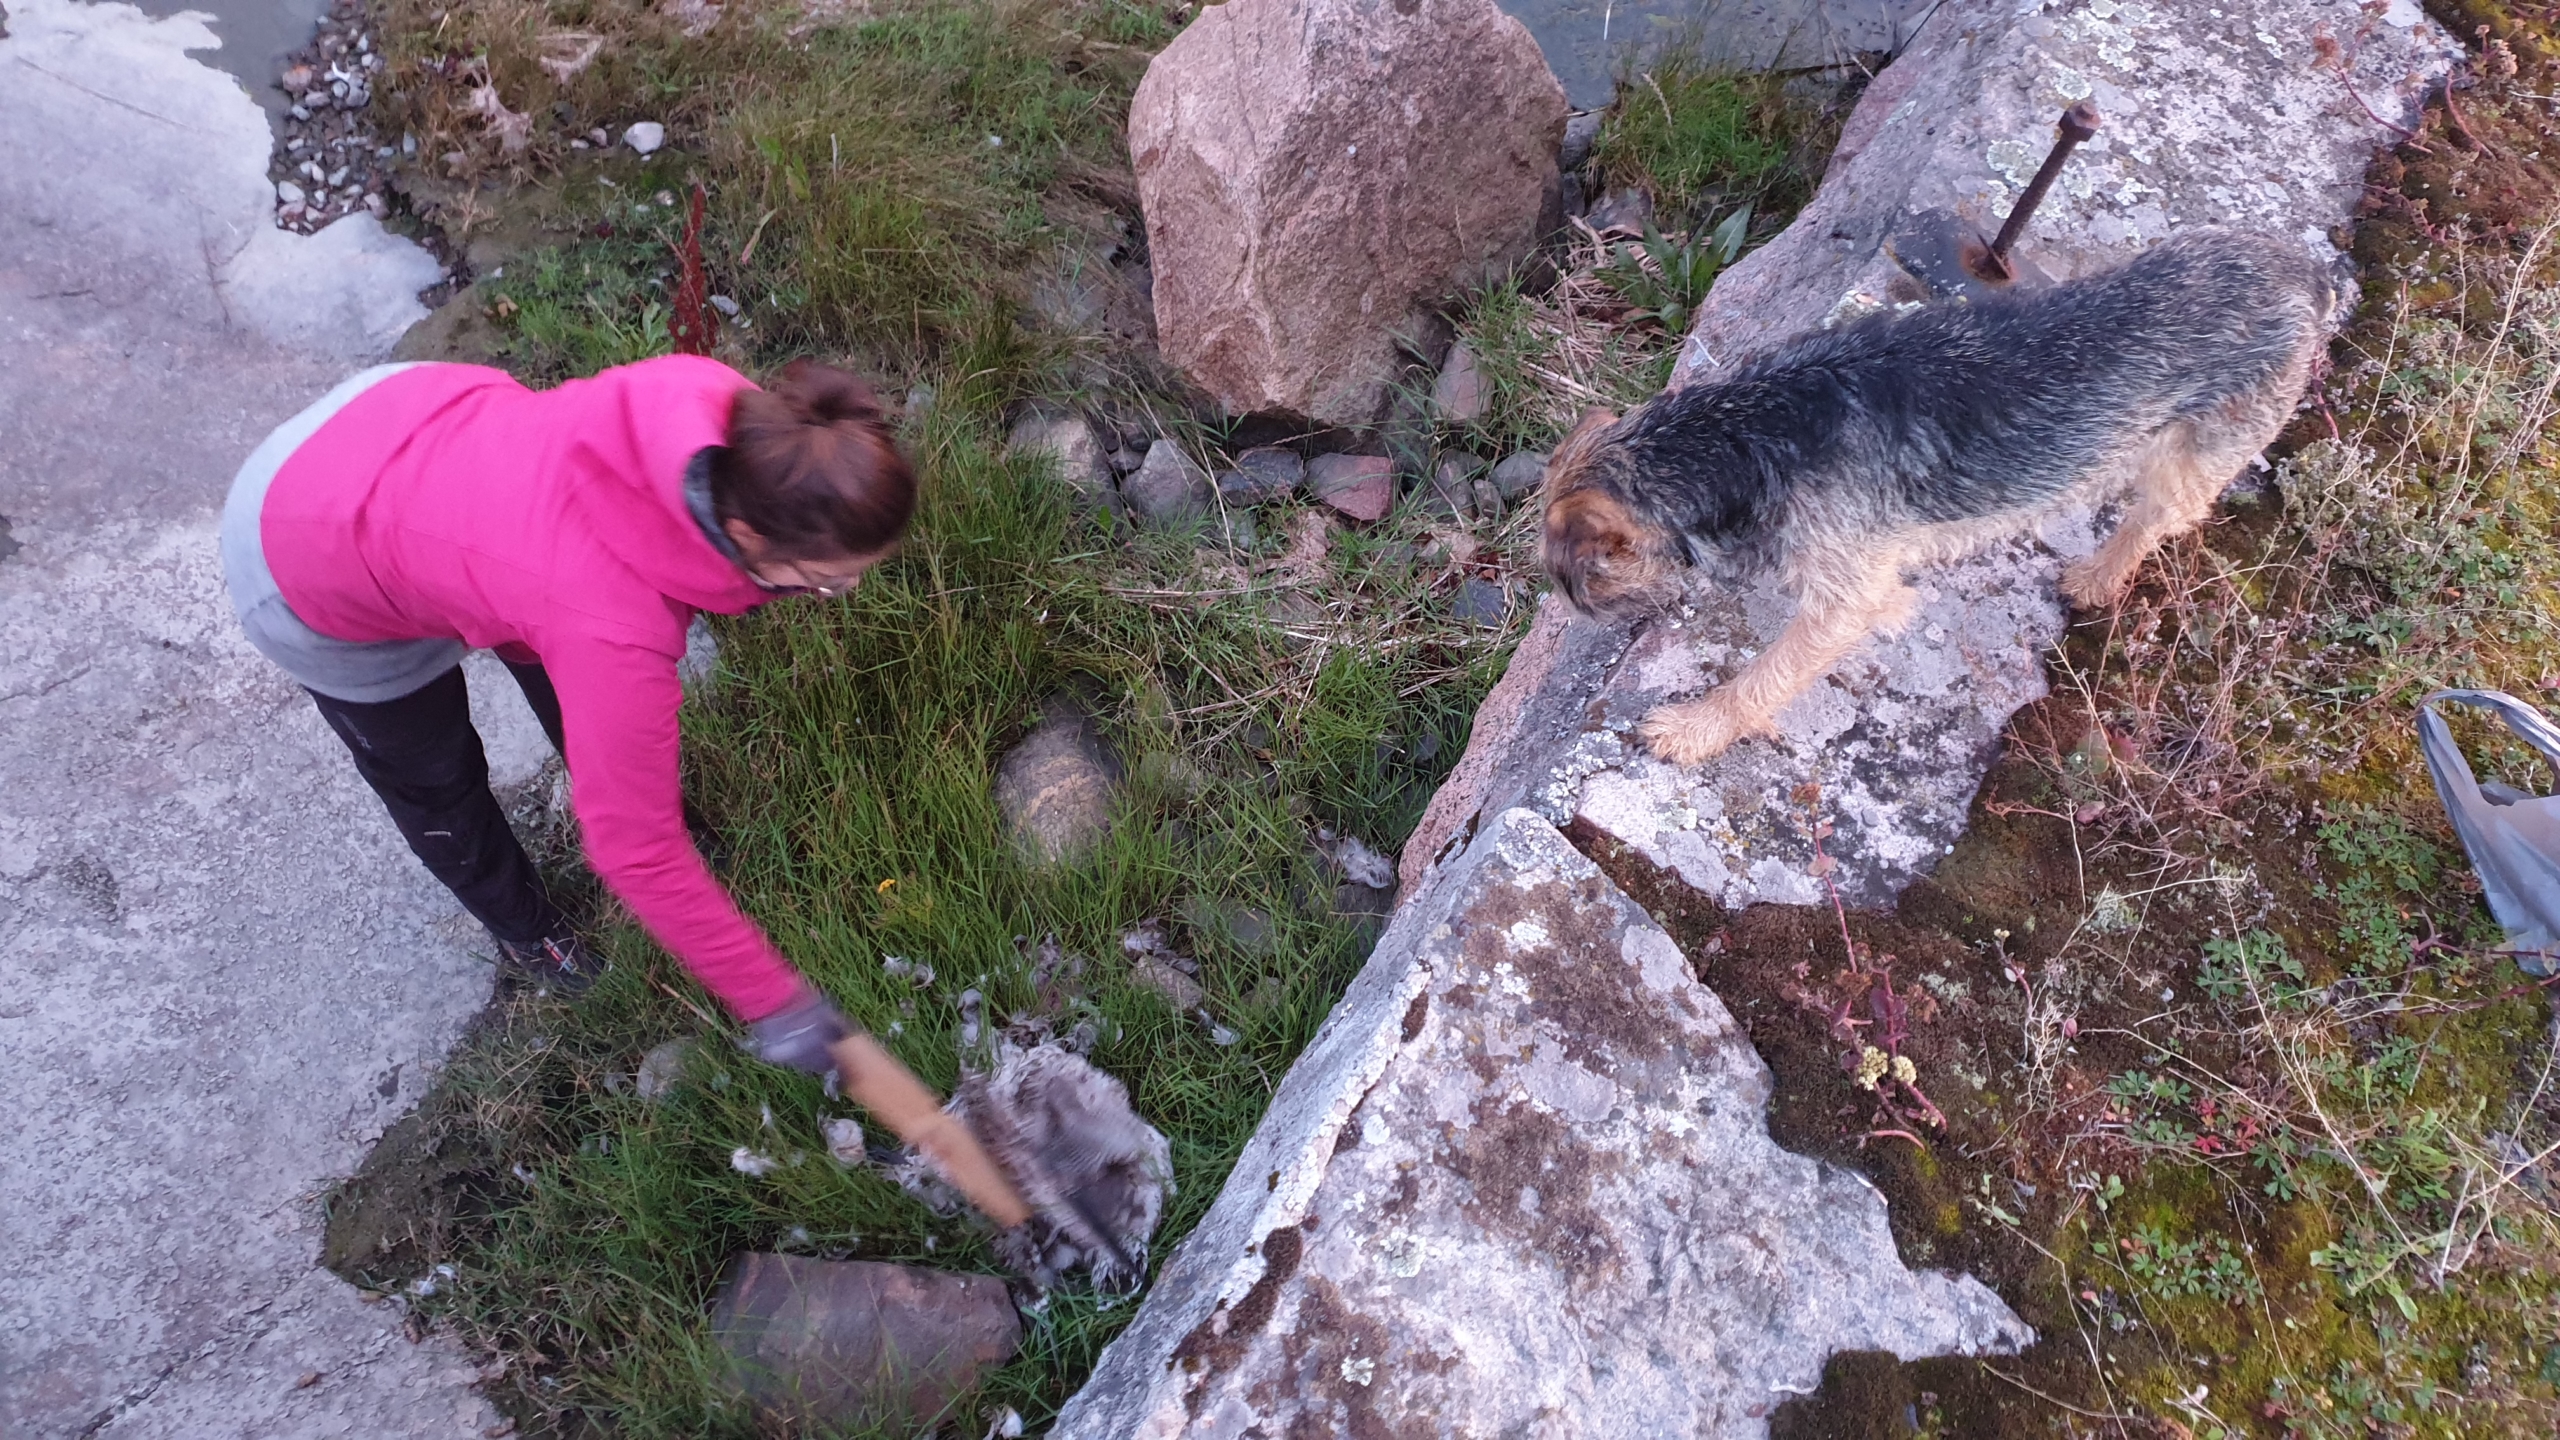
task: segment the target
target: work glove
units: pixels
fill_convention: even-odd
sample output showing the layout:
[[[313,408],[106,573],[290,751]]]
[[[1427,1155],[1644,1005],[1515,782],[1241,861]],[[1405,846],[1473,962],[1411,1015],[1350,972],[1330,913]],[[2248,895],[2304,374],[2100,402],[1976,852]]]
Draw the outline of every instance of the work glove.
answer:
[[[824,995],[804,982],[797,996],[780,1011],[750,1024],[747,1048],[758,1060],[773,1065],[822,1076],[835,1068],[831,1045],[853,1033],[853,1027]]]

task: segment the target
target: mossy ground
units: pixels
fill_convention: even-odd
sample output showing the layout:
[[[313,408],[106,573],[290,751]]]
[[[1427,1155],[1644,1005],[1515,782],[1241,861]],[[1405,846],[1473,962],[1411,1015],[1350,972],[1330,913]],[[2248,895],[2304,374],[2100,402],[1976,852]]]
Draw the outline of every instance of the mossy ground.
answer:
[[[1189,10],[1105,0],[1049,6],[937,0],[840,11],[733,0],[700,36],[684,34],[680,9],[604,0],[388,0],[386,106],[420,143],[409,201],[478,267],[441,340],[545,384],[668,349],[668,302],[687,187],[707,186],[710,289],[740,304],[719,353],[752,372],[809,353],[863,370],[897,398],[926,489],[915,536],[846,601],[786,603],[720,626],[722,677],[685,712],[687,788],[718,834],[715,862],[741,902],[822,987],[936,1085],[955,1077],[963,989],[982,992],[988,1018],[1094,1028],[1094,1057],[1172,1139],[1179,1193],[1156,1240],[1161,1255],[1197,1221],[1286,1068],[1365,956],[1375,919],[1342,911],[1310,835],[1330,828],[1393,854],[1451,763],[1528,610],[1527,517],[1431,509],[1420,492],[1378,526],[1346,529],[1295,503],[1262,508],[1247,531],[1149,535],[1072,507],[1053,474],[1002,447],[1005,423],[1025,402],[1070,400],[1111,428],[1172,435],[1212,460],[1235,436],[1195,409],[1146,352],[1142,325],[1061,324],[1041,288],[1086,267],[1104,280],[1144,256],[1118,130],[1135,77]],[[993,1270],[975,1226],[934,1216],[872,1167],[833,1164],[819,1126],[851,1108],[738,1052],[733,1027],[676,964],[602,902],[596,931],[615,968],[576,1006],[520,996],[496,1008],[426,1101],[334,1199],[328,1261],[506,1362],[494,1389],[527,1433],[696,1436],[778,1433],[731,1402],[703,1322],[722,1263],[747,1248]],[[1062,869],[1025,865],[989,796],[995,761],[1062,690],[1095,709],[1130,774],[1112,838]],[[1666,205],[1751,193],[1772,230],[1808,179],[1779,161],[1820,118],[1744,87],[1675,80],[1668,114],[1715,110],[1661,151]],[[943,1433],[977,1436],[1008,1406],[1038,1431],[1131,1310],[1069,1289],[1031,1315],[1022,1356],[941,1421]],[[1126,978],[1118,937],[1152,918],[1200,963],[1207,1022]],[[1480,461],[1555,432],[1510,395],[1483,427],[1442,429],[1424,443]],[[589,126],[662,121],[672,143],[653,157],[575,147]],[[652,1103],[635,1093],[641,1056],[671,1038],[696,1041],[673,1093]],[[1513,600],[1497,624],[1452,614],[1449,595],[1468,579],[1496,582]],[[1030,968],[1045,938],[1087,963],[1067,994],[1035,986]],[[473,96],[485,85],[522,124],[516,149]],[[891,955],[931,964],[939,979],[920,987],[883,969]],[[1646,151],[1611,141],[1612,164],[1641,180]],[[732,1165],[739,1149],[780,1162],[763,1176]],[[1629,342],[1650,357],[1668,353],[1660,325]],[[584,70],[543,66],[601,42]],[[559,883],[590,888],[563,847]]]

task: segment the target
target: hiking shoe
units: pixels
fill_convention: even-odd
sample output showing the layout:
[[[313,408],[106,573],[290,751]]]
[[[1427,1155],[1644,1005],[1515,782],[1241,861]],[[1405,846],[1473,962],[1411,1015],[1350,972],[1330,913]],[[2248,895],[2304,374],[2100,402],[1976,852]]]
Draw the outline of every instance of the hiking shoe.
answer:
[[[499,940],[501,972],[534,986],[538,993],[572,997],[582,994],[609,966],[586,947],[573,932],[525,944]]]

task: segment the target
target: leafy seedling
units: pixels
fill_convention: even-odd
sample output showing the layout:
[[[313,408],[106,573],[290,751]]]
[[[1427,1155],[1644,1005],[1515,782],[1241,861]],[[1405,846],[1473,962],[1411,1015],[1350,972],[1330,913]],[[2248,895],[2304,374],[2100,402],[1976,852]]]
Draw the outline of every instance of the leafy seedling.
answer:
[[[1614,246],[1610,262],[1600,270],[1600,277],[1644,320],[1651,320],[1674,334],[1683,330],[1721,271],[1739,258],[1749,227],[1752,209],[1746,205],[1730,213],[1702,242],[1687,236],[1666,236],[1649,221],[1643,242]]]

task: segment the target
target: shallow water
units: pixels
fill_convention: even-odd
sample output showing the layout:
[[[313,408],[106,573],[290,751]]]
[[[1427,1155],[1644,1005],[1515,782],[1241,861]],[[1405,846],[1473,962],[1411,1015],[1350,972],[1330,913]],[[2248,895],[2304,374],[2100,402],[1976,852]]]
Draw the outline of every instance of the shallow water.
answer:
[[[1937,0],[1497,0],[1504,10],[1522,21],[1538,41],[1575,109],[1598,108],[1612,99],[1614,75],[1622,64],[1636,63],[1668,41],[1694,39],[1705,58],[1753,70],[1811,68],[1845,64],[1862,54],[1899,52],[1931,11]]]
[[[1846,63],[1860,54],[1899,52],[1937,0],[1497,0],[1530,29],[1577,110],[1607,105],[1617,69],[1672,40],[1695,36],[1705,56],[1749,69],[1808,68]],[[135,0],[146,13],[160,17],[189,9],[212,13],[222,48],[202,58],[235,76],[269,113],[281,114],[287,101],[274,82],[288,52],[308,42],[328,0]]]
[[[212,28],[222,42],[219,50],[198,53],[195,58],[233,75],[270,115],[281,115],[289,105],[277,82],[288,53],[310,42],[329,0],[133,0],[145,14],[161,19],[188,10],[212,15]]]

